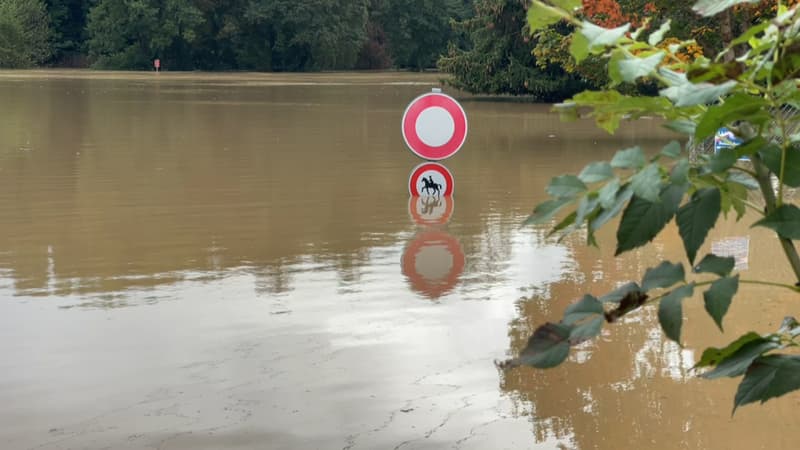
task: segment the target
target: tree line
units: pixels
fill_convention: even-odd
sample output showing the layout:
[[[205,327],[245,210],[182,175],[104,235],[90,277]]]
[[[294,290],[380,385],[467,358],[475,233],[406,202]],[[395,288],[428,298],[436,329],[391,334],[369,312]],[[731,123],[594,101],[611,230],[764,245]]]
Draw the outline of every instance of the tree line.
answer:
[[[0,0],[0,68],[56,66],[138,70],[152,68],[154,58],[161,59],[163,67],[170,70],[231,70],[298,71],[402,68],[417,69],[433,68],[454,35],[449,21],[465,20],[472,12],[472,0]]]
[[[559,101],[583,90],[604,87],[610,82],[603,68],[607,62],[599,55],[590,55],[578,64],[570,54],[573,27],[563,20],[532,32],[528,24],[531,0],[0,0],[0,68],[19,68],[39,66],[91,67],[101,69],[150,70],[158,57],[166,70],[220,70],[305,71],[397,68],[419,70],[436,68],[450,75],[449,84],[470,93],[524,95],[540,101]],[[624,24],[661,23],[669,17],[671,24],[664,46],[687,41],[677,54],[689,59],[717,53],[734,34],[746,28],[764,13],[774,12],[777,0],[767,0],[740,6],[713,17],[701,17],[690,10],[694,0],[582,0],[581,17],[608,29]],[[620,89],[636,93],[652,93],[656,86],[646,79]],[[657,30],[642,27],[648,34]]]

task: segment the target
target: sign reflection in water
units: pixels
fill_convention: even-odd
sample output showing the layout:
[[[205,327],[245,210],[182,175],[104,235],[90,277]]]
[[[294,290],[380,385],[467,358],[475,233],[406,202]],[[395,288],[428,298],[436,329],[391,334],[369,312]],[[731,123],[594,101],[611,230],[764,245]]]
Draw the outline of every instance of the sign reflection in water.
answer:
[[[437,299],[451,291],[456,285],[465,265],[465,256],[459,241],[448,233],[443,228],[449,221],[454,209],[454,197],[423,196],[409,198],[409,215],[420,228],[406,247],[402,256],[402,272],[412,290],[431,299]]]

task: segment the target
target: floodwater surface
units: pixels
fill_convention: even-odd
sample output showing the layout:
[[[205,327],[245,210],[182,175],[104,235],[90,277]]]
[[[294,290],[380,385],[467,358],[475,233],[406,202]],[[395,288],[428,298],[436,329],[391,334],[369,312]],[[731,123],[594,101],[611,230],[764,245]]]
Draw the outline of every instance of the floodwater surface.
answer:
[[[682,260],[682,248],[674,226],[646,249],[615,260],[613,229],[600,232],[600,250],[587,248],[580,234],[560,242],[546,238],[546,228],[520,226],[552,178],[639,142],[652,152],[674,137],[652,120],[643,120],[610,137],[587,121],[563,123],[546,106],[475,99],[453,91],[467,110],[470,127],[465,148],[444,163],[456,179],[454,198],[408,199],[409,174],[421,161],[404,147],[399,124],[407,102],[439,85],[438,75],[382,74],[259,75],[145,74],[40,71],[0,73],[0,449],[606,449],[788,449],[800,442],[799,395],[792,395],[731,413],[736,380],[702,381],[691,369],[704,347],[722,345],[747,331],[775,330],[785,315],[796,314],[795,297],[767,288],[743,288],[731,308],[723,335],[705,314],[700,294],[684,302],[684,348],[664,340],[654,310],[645,310],[605,329],[599,339],[577,348],[563,366],[547,371],[519,368],[501,371],[493,363],[519,354],[536,325],[560,319],[563,308],[586,292],[601,294],[640,275],[663,258]],[[778,247],[766,231],[723,220],[703,248],[738,254],[742,277],[791,280]]]

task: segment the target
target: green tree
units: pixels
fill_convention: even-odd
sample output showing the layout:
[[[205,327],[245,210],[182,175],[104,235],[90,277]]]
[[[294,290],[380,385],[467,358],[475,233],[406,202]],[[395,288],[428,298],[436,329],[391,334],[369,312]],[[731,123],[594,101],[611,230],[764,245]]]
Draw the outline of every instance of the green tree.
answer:
[[[452,36],[450,20],[462,20],[470,14],[469,2],[457,0],[383,0],[373,3],[372,20],[385,32],[389,51],[396,66],[421,70],[426,68],[435,67],[437,59],[446,52],[448,42]]]
[[[91,2],[84,0],[45,0],[52,30],[51,36],[53,51],[51,61],[57,64],[78,65],[82,55],[84,42],[86,38],[86,19],[89,8]]]
[[[725,316],[741,284],[800,293],[800,258],[792,240],[800,239],[800,210],[787,195],[788,188],[800,187],[800,51],[800,11],[781,6],[776,17],[763,19],[737,37],[712,59],[683,60],[677,53],[691,41],[665,47],[659,46],[670,26],[666,21],[644,39],[642,31],[628,23],[612,28],[601,27],[573,15],[581,0],[535,0],[528,18],[533,31],[565,20],[575,27],[570,50],[578,64],[591,54],[606,57],[608,76],[615,84],[633,83],[645,76],[659,82],[658,96],[631,97],[613,89],[582,92],[557,108],[569,119],[588,108],[600,127],[612,133],[623,120],[651,114],[665,119],[665,126],[698,143],[713,137],[721,127],[727,127],[743,140],[741,144],[710,155],[700,154],[694,162],[686,156],[691,147],[672,141],[657,154],[648,157],[639,146],[618,151],[611,161],[592,162],[577,175],[556,176],[546,188],[552,199],[536,207],[529,223],[553,223],[552,234],[567,234],[584,229],[588,244],[596,246],[595,232],[621,213],[617,231],[616,255],[647,245],[675,218],[690,269],[681,262],[664,261],[645,271],[641,280],[634,280],[605,295],[588,294],[567,308],[560,322],[545,324],[534,331],[525,350],[504,366],[529,365],[542,368],[553,367],[566,360],[571,347],[599,335],[603,327],[645,307],[657,305],[660,325],[667,337],[680,344],[683,316],[682,303],[694,300],[701,291],[706,312],[722,332]],[[722,348],[707,348],[695,367],[705,369],[704,378],[743,377],[734,399],[734,407],[770,400],[800,388],[799,321],[788,316],[777,331],[747,333]],[[744,218],[748,209],[759,218],[751,225],[773,230],[795,278],[790,280],[750,280],[734,272],[734,258],[698,253],[721,214]],[[699,0],[692,9],[710,18],[748,0]],[[749,47],[745,56],[734,61],[725,56],[742,43]],[[574,210],[554,224],[552,218],[570,204]]]
[[[0,67],[11,68],[21,68],[33,66],[41,63],[49,57],[52,51],[50,44],[50,30],[49,21],[44,3],[39,0],[0,0]]]
[[[368,0],[251,0],[245,5],[237,25],[238,31],[235,41],[238,65],[242,68],[262,70],[289,71],[344,69],[352,68],[367,37]]]
[[[192,44],[192,60],[195,68],[203,70],[229,70],[238,68],[237,61],[237,51],[236,42],[241,32],[241,19],[247,0],[194,0],[196,6],[202,15],[203,19],[202,23],[197,26],[195,39]]]
[[[541,101],[550,101],[564,98],[586,87],[586,83],[578,77],[568,73],[557,65],[538,65],[533,53],[536,43],[525,30],[527,0],[480,0],[475,3],[475,16],[455,24],[457,32],[463,33],[467,42],[467,49],[452,45],[448,52],[438,63],[440,69],[453,77],[447,82],[457,88],[473,93],[530,95]]]
[[[153,58],[161,58],[167,68],[192,69],[191,44],[197,37],[196,29],[203,21],[202,13],[188,0],[101,0],[89,11],[88,26],[88,51],[95,67],[117,69],[145,69],[151,67]]]

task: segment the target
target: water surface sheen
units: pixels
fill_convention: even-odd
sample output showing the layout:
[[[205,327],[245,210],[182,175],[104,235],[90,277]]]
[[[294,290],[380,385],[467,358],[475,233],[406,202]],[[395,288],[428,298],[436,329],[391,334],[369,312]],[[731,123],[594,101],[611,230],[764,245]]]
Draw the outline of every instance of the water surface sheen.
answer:
[[[2,449],[217,449],[221,448],[320,449],[428,448],[591,449],[647,448],[660,449],[794,448],[800,438],[797,395],[742,409],[730,418],[735,382],[698,380],[690,369],[705,346],[723,344],[755,326],[759,332],[776,328],[795,300],[771,290],[744,288],[730,312],[722,335],[704,314],[701,296],[685,301],[684,349],[664,340],[653,311],[645,311],[605,330],[598,341],[585,344],[560,369],[498,371],[492,362],[519,353],[535,325],[558,319],[565,306],[588,290],[598,295],[639,275],[661,258],[682,259],[681,245],[673,226],[647,250],[614,260],[612,230],[600,233],[601,249],[586,249],[580,235],[560,243],[545,239],[545,229],[519,227],[551,178],[638,142],[652,152],[673,136],[646,119],[610,137],[589,122],[563,123],[543,105],[481,101],[456,93],[468,112],[470,128],[465,148],[445,164],[456,177],[453,201],[408,201],[408,174],[420,161],[404,147],[399,122],[408,101],[438,85],[438,76],[401,74],[231,75],[0,71],[0,441]],[[707,243],[747,253],[742,275],[790,280],[767,233],[725,221]]]

